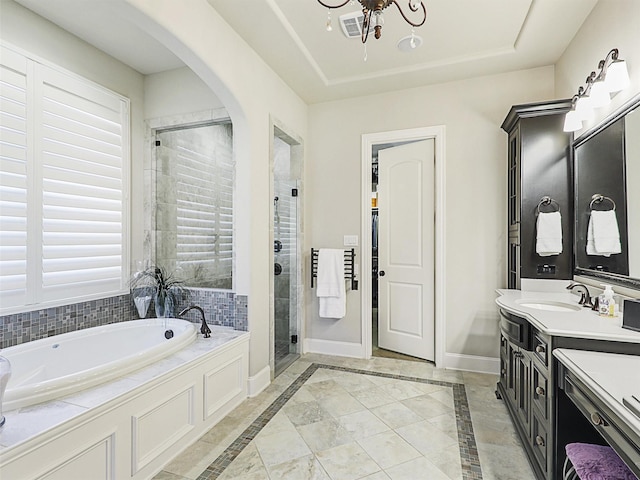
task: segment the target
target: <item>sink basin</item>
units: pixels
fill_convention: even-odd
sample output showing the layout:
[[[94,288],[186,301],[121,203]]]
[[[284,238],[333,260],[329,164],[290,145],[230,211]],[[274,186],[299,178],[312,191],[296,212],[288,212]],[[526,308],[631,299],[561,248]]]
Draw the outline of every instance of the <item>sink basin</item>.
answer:
[[[523,299],[516,302],[522,307],[530,308],[540,310],[558,312],[576,312],[581,310],[583,308],[581,306],[563,302],[542,300],[530,299]]]

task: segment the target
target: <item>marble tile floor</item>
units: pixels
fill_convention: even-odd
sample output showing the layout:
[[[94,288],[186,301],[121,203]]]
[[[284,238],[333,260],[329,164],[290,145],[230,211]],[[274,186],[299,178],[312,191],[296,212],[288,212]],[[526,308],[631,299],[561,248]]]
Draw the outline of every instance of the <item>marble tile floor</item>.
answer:
[[[366,360],[314,355],[301,356],[261,394],[242,403],[198,441],[165,467],[153,480],[354,480],[358,479],[375,480],[535,480],[502,401],[494,398],[496,376],[439,369],[428,363],[376,357]]]

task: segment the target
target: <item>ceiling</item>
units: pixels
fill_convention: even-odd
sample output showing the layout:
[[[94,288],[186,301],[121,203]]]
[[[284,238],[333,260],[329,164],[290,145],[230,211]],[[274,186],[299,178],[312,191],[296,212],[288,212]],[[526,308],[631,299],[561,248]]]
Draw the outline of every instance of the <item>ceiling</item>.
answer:
[[[327,10],[315,0],[206,0],[290,87],[308,103],[313,103],[376,93],[555,64],[598,0],[424,0],[428,11],[426,23],[414,31],[424,41],[420,47],[406,53],[397,49],[397,42],[412,32],[393,5],[384,11],[385,23],[379,41],[371,35],[366,43],[367,61],[364,60],[364,47],[359,38],[346,38],[339,25],[339,15],[359,11],[358,2],[332,11],[332,32],[326,32]],[[180,60],[159,43],[120,15],[108,0],[16,0],[21,4],[144,74],[154,73],[184,66]],[[405,0],[398,0],[408,17],[412,19]],[[323,0],[336,5],[343,0]],[[182,0],[188,9],[188,1]]]

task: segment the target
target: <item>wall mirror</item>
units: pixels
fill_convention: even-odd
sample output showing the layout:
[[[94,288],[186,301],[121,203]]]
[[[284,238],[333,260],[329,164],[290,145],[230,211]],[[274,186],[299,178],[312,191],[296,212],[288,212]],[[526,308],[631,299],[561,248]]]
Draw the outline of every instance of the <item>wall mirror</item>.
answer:
[[[633,100],[592,130],[584,133],[573,142],[573,151],[575,182],[575,249],[575,274],[598,279],[605,283],[611,283],[640,289],[640,96],[636,96]],[[618,235],[614,234],[617,223]]]
[[[233,289],[233,195],[235,171],[233,156],[233,144],[232,123],[227,119],[215,119],[204,122],[156,129],[153,142],[155,164],[154,175],[155,181],[151,189],[156,191],[153,203],[155,207],[155,224],[152,254],[155,264],[165,267],[189,287],[225,289]]]

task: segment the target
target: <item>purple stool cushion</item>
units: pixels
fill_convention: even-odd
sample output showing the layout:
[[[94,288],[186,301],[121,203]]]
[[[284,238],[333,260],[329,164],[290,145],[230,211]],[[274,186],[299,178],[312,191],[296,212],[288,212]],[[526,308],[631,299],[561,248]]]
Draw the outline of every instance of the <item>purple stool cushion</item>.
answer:
[[[639,480],[630,470],[611,447],[591,444],[577,443],[573,443],[566,446],[566,450],[567,456],[573,465],[577,474],[581,480]]]

